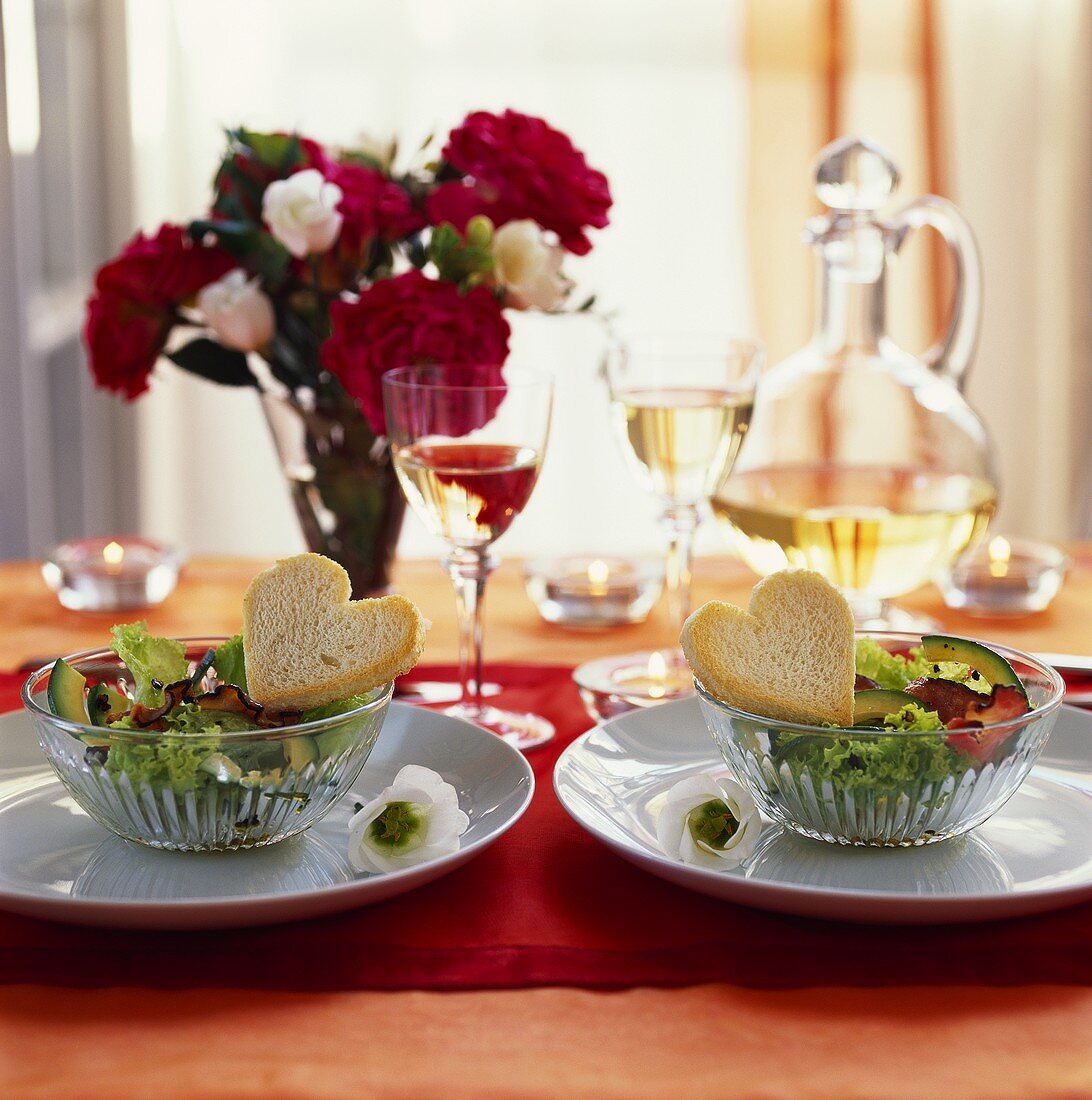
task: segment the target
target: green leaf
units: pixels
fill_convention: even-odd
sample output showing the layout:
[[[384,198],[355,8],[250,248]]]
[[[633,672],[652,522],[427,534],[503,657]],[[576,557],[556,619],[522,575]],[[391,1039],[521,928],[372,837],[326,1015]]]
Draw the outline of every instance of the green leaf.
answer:
[[[243,217],[253,224],[260,224],[262,201],[266,187],[274,180],[286,177],[305,162],[300,138],[294,134],[269,134],[239,128],[226,130],[228,146],[214,177],[214,212],[232,218]]]
[[[243,642],[241,632],[223,643],[216,649],[213,662],[217,675],[222,682],[235,685],[246,692],[247,688]]]
[[[227,348],[211,339],[198,338],[167,355],[174,363],[191,373],[223,385],[238,387],[250,386],[257,387],[258,383],[247,363],[246,355],[242,352]]]
[[[240,129],[236,134],[236,138],[240,144],[249,149],[260,162],[285,174],[292,168],[303,161],[302,145],[297,134],[272,134]]]
[[[444,223],[433,230],[428,250],[428,258],[436,265],[440,278],[456,283],[463,290],[482,282],[493,272],[494,262],[490,248],[468,244],[462,235],[449,223]]]
[[[195,239],[200,239],[207,234],[213,234],[222,248],[236,258],[249,272],[259,275],[267,288],[275,289],[283,282],[290,260],[290,255],[287,249],[264,230],[245,220],[231,220],[197,219],[189,225],[189,233]]]
[[[188,666],[183,645],[177,640],[150,635],[144,620],[128,624],[118,624],[112,627],[113,640],[111,648],[123,661],[132,675],[136,702],[153,707],[161,705],[164,697],[162,686],[182,680],[187,676]]]
[[[370,169],[378,172],[385,173],[386,169],[384,165],[378,158],[371,154],[360,151],[348,151],[341,155],[340,160],[341,164],[350,164]]]

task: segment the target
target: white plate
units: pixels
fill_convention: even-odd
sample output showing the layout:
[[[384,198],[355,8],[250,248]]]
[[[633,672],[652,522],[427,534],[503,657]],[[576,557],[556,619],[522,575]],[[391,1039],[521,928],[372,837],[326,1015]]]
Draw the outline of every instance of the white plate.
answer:
[[[221,928],[262,924],[313,917],[376,902],[421,886],[463,865],[508,830],[526,810],[534,791],[533,773],[523,755],[492,734],[466,722],[394,702],[372,754],[352,789],[323,820],[301,836],[266,848],[224,853],[179,853],[153,850],[119,839],[85,815],[56,778],[39,748],[31,720],[22,711],[0,715],[0,908],[33,916],[87,925],[171,929]],[[355,803],[371,800],[408,762],[432,768],[455,786],[470,823],[457,853],[408,870],[382,875],[354,873],[347,860],[347,824]]]
[[[820,918],[883,923],[935,923],[994,919],[1034,913],[1092,898],[1092,714],[1063,706],[1042,757],[1020,789],[996,815],[967,836],[924,847],[901,849],[849,848],[806,839],[768,822],[759,846],[746,867],[721,871],[695,867],[666,856],[655,843],[655,800],[681,778],[725,766],[708,733],[695,698],[625,714],[587,732],[564,751],[554,770],[554,786],[560,801],[576,822],[627,860],[664,879],[702,893],[757,908]]]

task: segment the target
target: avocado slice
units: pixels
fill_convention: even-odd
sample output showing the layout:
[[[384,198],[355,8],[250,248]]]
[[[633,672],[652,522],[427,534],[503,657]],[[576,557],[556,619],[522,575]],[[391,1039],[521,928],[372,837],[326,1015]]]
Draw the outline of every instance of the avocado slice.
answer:
[[[314,738],[307,736],[298,736],[286,740],[283,745],[286,760],[289,767],[299,773],[309,764],[316,762],[319,758],[319,750]]]
[[[342,725],[315,735],[312,739],[316,746],[319,756],[325,758],[339,756],[353,745],[358,736],[358,730],[352,726],[348,727]]]
[[[89,691],[86,702],[91,724],[97,726],[105,726],[109,724],[108,717],[112,715],[116,718],[130,709],[131,703],[127,697],[118,691],[103,684],[99,684],[92,687]]]
[[[50,711],[60,718],[86,726],[93,725],[84,693],[86,685],[86,678],[60,658],[54,663],[47,689],[47,701]],[[80,740],[93,747],[110,747],[109,736],[85,732],[76,735]]]
[[[47,701],[50,711],[55,715],[68,721],[87,725],[91,723],[85,696],[86,678],[59,657],[55,662],[51,672],[47,688]]]
[[[201,761],[197,768],[210,775],[217,781],[221,783],[238,783],[242,777],[243,773],[239,765],[223,753],[216,752]]]
[[[778,737],[771,754],[776,762],[793,762],[801,759],[814,749],[823,749],[839,743],[832,738],[811,735],[790,735],[782,732]]]
[[[1017,673],[1004,657],[978,642],[958,637],[938,635],[928,635],[922,637],[922,649],[927,659],[934,662],[955,661],[971,666],[991,685],[1010,686],[1016,688],[1030,707],[1026,691]]]
[[[883,689],[868,689],[854,693],[854,725],[883,726],[885,716],[896,714],[907,705],[921,706],[921,700],[903,691]]]

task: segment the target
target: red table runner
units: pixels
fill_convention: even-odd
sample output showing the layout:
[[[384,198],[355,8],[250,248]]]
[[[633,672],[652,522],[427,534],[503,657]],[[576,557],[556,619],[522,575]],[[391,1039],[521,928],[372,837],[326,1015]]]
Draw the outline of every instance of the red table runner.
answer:
[[[678,986],[717,981],[762,987],[1054,983],[1092,985],[1092,904],[1014,921],[926,928],[839,924],[768,914],[697,895],[647,875],[611,853],[572,823],[552,792],[552,769],[561,750],[589,725],[566,667],[491,666],[488,677],[508,686],[499,701],[516,709],[536,710],[554,721],[560,734],[553,744],[532,754],[538,788],[530,810],[514,829],[470,864],[433,884],[380,904],[313,921],[250,929],[194,933],[113,931],[66,926],[0,913],[0,981],[91,987],[134,985],[161,988],[224,986],[283,990],[396,989],[450,990],[558,985],[613,989],[642,985]],[[20,676],[0,676],[0,711],[17,706]],[[421,679],[452,678],[452,668],[418,669]]]

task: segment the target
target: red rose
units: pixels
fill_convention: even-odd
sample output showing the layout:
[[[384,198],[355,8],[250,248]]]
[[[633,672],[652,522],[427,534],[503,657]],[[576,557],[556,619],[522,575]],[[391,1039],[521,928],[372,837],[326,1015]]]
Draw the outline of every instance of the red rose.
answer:
[[[335,164],[323,146],[313,139],[297,134],[296,136],[300,144],[302,157],[305,167],[316,168],[326,176]],[[285,172],[285,176],[292,174],[298,168],[298,162]],[[279,131],[277,136],[288,136]]]
[[[90,367],[98,385],[121,393],[131,400],[148,389],[147,378],[163,348],[174,321],[178,306],[237,265],[232,257],[219,248],[192,243],[180,226],[162,225],[153,239],[138,233],[115,259],[100,267],[95,280],[95,290],[88,302],[84,336]]]
[[[84,334],[90,368],[97,385],[121,393],[130,401],[148,390],[148,377],[164,347],[171,325],[163,314],[116,296],[99,294],[89,299]]]
[[[347,163],[331,165],[325,173],[325,178],[342,189],[342,199],[337,208],[343,219],[338,248],[359,265],[368,242],[377,236],[389,241],[406,236],[424,227],[425,219],[413,208],[408,194],[399,186],[374,169],[359,164]]]
[[[434,217],[435,208],[456,208],[463,223],[453,222],[460,231],[466,228],[462,213],[488,213],[496,225],[516,219],[531,219],[557,234],[564,248],[581,255],[592,247],[584,229],[606,227],[612,201],[606,175],[589,167],[584,156],[564,134],[550,127],[544,120],[507,109],[501,116],[481,111],[472,113],[450,135],[442,154],[445,160],[468,178],[464,186],[471,189],[481,209],[470,209],[474,204],[464,200],[461,205],[453,201],[451,190],[429,204],[429,214],[435,223],[452,217]]]
[[[490,197],[485,186],[480,184],[475,186],[462,181],[454,182],[449,181],[440,184],[425,200],[425,208],[429,223],[435,227],[448,222],[461,233],[465,233],[467,224],[475,215],[487,215],[497,227],[509,219],[494,197]]]
[[[356,302],[334,302],[330,308],[332,335],[322,346],[322,363],[357,401],[375,434],[386,434],[381,378],[386,371],[399,367],[432,364],[496,367],[496,382],[502,383],[500,368],[507,357],[510,328],[492,294],[482,286],[462,295],[452,283],[430,279],[415,269],[397,277],[381,280],[364,291]],[[448,434],[461,434],[485,422],[494,410],[483,410],[477,424],[464,423]]]

